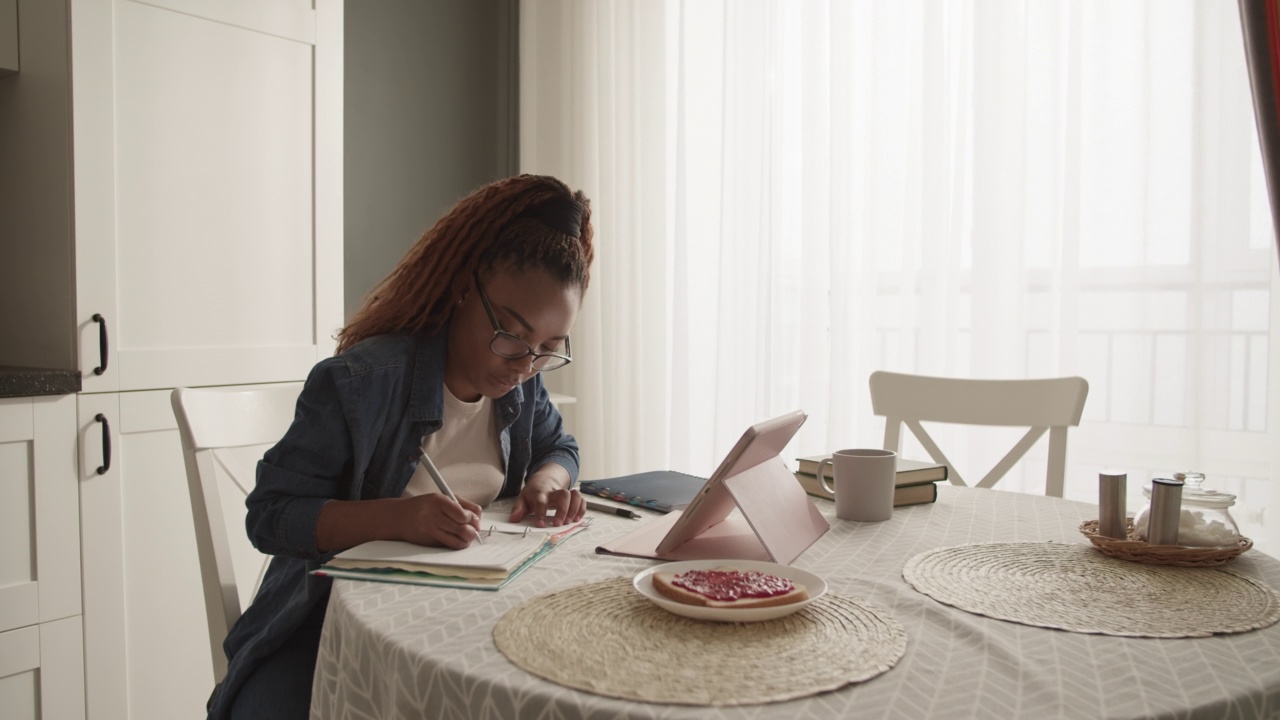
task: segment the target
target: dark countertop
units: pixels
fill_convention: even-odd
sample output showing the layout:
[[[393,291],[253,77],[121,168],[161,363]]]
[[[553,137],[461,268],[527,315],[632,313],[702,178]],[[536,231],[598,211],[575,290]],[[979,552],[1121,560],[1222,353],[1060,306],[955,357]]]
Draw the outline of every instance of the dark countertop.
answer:
[[[81,376],[79,371],[72,370],[7,366],[0,365],[0,397],[14,397],[73,394],[81,391]]]

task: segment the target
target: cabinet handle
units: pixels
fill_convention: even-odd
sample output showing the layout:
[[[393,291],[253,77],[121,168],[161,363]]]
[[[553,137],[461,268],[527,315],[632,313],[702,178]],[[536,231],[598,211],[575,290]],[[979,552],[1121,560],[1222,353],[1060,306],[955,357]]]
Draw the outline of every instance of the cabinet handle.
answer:
[[[111,463],[111,445],[110,428],[108,420],[103,414],[100,413],[95,416],[95,421],[102,423],[102,436],[103,458],[104,464],[98,467],[96,471],[97,475],[103,475],[109,470]]]
[[[108,364],[108,337],[106,320],[101,314],[95,313],[92,317],[93,321],[99,323],[99,340],[101,365],[95,368],[93,371],[95,375],[102,375],[107,368]]]

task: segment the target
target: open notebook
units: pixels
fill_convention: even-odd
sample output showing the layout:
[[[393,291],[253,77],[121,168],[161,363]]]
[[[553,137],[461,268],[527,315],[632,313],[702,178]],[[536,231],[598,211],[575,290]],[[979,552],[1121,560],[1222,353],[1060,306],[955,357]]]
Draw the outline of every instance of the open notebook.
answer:
[[[556,527],[537,528],[523,523],[513,524],[505,522],[506,513],[485,512],[481,518],[483,543],[474,543],[461,550],[427,547],[399,541],[376,541],[363,544],[340,553],[316,571],[316,575],[385,582],[496,590],[518,575],[565,539],[586,528],[590,521],[589,516],[577,523]]]

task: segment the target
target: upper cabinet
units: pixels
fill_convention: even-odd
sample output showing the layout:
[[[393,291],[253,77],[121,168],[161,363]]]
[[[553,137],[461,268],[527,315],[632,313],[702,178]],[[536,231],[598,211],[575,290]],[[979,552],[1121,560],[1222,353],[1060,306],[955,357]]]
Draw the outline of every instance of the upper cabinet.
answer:
[[[0,230],[16,240],[0,259],[0,287],[9,287],[0,304],[0,364],[78,368],[85,393],[300,379],[334,347],[333,335],[342,323],[342,9],[339,2],[287,0],[225,3],[219,0],[18,0],[23,72],[0,81],[0,125],[18,128],[0,149],[18,161],[0,170]]]

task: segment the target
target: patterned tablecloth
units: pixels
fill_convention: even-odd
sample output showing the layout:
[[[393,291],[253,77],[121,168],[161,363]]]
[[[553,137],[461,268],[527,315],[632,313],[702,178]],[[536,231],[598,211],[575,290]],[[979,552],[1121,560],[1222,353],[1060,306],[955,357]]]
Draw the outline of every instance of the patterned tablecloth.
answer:
[[[902,567],[913,555],[936,547],[983,542],[1024,541],[1085,542],[1076,527],[1096,514],[1093,505],[1017,493],[943,486],[936,504],[898,509],[887,523],[858,523],[835,520],[833,504],[815,500],[832,522],[831,530],[793,564],[825,577],[832,592],[865,599],[896,616],[909,635],[906,654],[891,671],[867,682],[805,699],[762,705],[717,708],[661,705],[615,700],[569,689],[537,678],[512,665],[495,647],[490,634],[503,613],[533,597],[587,582],[632,575],[651,565],[650,561],[595,555],[599,541],[634,527],[638,522],[604,515],[497,593],[336,580],[324,628],[313,690],[312,718],[699,718],[960,718],[993,717],[1117,718],[1252,718],[1280,716],[1280,624],[1247,633],[1195,639],[1136,639],[1049,630],[990,619],[945,606],[915,591],[902,580]],[[1251,549],[1229,568],[1280,590],[1280,562]]]

